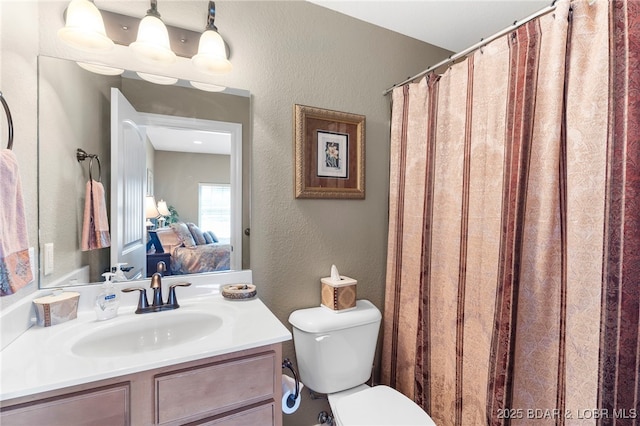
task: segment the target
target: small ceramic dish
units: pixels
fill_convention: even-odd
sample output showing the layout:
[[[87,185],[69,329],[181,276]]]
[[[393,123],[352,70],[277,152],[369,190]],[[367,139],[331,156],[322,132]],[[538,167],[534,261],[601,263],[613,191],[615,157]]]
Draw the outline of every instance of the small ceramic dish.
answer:
[[[249,299],[253,297],[257,294],[256,286],[252,284],[234,284],[223,286],[221,293],[224,298],[229,299],[236,300]]]

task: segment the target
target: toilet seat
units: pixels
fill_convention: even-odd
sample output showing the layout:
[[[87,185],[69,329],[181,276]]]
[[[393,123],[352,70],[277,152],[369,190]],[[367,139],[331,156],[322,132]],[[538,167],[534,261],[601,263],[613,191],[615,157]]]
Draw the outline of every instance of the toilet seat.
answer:
[[[362,425],[372,426],[376,425],[397,426],[404,425],[408,426],[429,425],[435,426],[434,420],[416,404],[404,395],[397,391],[385,385],[377,385],[345,396],[336,401],[333,414],[338,424],[343,426]]]

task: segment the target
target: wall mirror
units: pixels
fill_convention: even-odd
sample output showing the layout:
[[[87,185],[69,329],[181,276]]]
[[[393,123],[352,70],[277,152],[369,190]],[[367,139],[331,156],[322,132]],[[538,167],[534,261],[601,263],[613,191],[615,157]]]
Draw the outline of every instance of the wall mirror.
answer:
[[[218,243],[232,246],[230,269],[249,269],[249,238],[242,230],[249,228],[250,95],[248,91],[228,88],[223,92],[215,93],[198,90],[190,87],[157,85],[128,76],[103,76],[86,71],[70,60],[41,56],[38,60],[38,140],[38,188],[40,264],[40,288],[47,288],[100,282],[102,273],[111,269],[120,258],[114,252],[125,253],[143,244],[145,263],[142,267],[137,259],[125,267],[128,279],[147,278],[155,259],[172,261],[147,243],[150,235],[145,227],[144,201],[153,195],[156,204],[164,200],[171,213],[167,221],[195,224],[201,231],[215,231],[213,223],[224,222],[224,211],[229,210],[229,232],[219,231]],[[105,191],[105,201],[111,237],[119,246],[89,250],[81,250],[87,183],[91,179],[100,181]],[[194,265],[215,262],[216,255],[190,253],[192,260],[180,260],[170,271],[177,274],[212,273],[206,266],[199,269]],[[119,126],[113,123],[112,103],[121,95],[138,116],[121,116]],[[135,149],[126,144],[117,149],[112,146],[112,138],[117,135],[140,140],[141,144]],[[230,203],[229,208],[210,198],[217,190]],[[135,204],[134,220],[121,218],[133,209],[124,206],[126,202]],[[79,161],[77,156],[78,148],[95,157]],[[153,217],[154,232],[169,229]],[[132,174],[123,168],[126,162],[134,163],[138,170]],[[223,147],[203,152],[202,146],[212,143]],[[133,233],[141,236],[132,245],[131,238],[122,237]],[[171,245],[164,253],[174,249]]]

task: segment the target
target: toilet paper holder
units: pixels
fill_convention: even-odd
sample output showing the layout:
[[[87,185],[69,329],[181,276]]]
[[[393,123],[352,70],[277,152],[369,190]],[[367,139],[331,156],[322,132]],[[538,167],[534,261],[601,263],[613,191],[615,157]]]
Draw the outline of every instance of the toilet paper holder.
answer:
[[[286,404],[290,409],[294,406],[297,399],[299,395],[300,384],[297,373],[294,368],[292,362],[287,358],[285,358],[282,363],[282,369],[288,368],[292,373],[295,381],[295,393],[288,396]]]

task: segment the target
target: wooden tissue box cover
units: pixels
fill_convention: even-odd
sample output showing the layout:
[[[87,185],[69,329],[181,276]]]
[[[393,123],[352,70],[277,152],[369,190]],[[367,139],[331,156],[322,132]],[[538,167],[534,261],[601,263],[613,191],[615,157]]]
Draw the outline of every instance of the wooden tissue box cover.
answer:
[[[341,311],[355,308],[356,304],[357,290],[357,280],[345,276],[341,276],[341,280],[332,280],[330,277],[326,278],[321,278],[322,287],[321,292],[321,303],[322,305],[335,311]]]
[[[46,327],[59,324],[77,318],[77,311],[80,293],[74,292],[64,292],[58,295],[53,295],[41,297],[33,300],[36,312],[37,320],[37,325]]]

